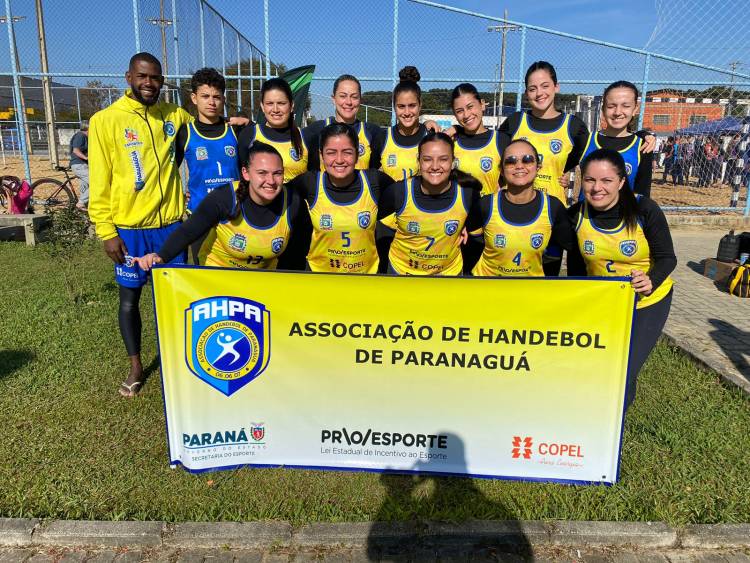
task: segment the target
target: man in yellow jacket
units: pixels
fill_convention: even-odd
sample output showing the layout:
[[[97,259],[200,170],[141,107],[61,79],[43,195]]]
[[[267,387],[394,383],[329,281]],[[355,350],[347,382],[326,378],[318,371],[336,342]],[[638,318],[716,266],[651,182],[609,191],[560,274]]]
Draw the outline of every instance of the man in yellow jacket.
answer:
[[[130,373],[119,389],[122,396],[133,397],[143,384],[143,369],[141,359],[141,320],[139,308],[140,294],[148,276],[131,258],[158,251],[164,241],[180,222],[186,206],[175,158],[174,142],[178,129],[191,120],[191,116],[177,105],[158,101],[164,80],[160,62],[150,53],[138,53],[132,57],[125,77],[130,89],[111,106],[96,113],[90,120],[89,145],[90,187],[89,214],[106,253],[115,263],[115,278],[120,287],[119,326],[130,361]],[[175,259],[172,263],[184,263],[185,255]]]

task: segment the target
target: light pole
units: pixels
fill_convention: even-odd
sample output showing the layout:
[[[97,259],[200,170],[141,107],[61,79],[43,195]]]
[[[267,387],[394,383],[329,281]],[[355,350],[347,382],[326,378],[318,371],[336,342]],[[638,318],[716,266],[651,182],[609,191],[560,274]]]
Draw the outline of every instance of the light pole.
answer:
[[[42,76],[43,93],[47,133],[48,147],[51,166],[54,168],[59,165],[58,144],[57,133],[55,125],[55,117],[50,76]],[[36,9],[37,25],[39,41],[40,63],[41,71],[45,74],[49,72],[47,56],[46,41],[42,0],[36,0]]]
[[[148,18],[145,20],[154,25],[160,26],[163,73],[165,76],[169,74],[168,57],[167,49],[166,30],[167,27],[173,25],[173,20],[167,19],[165,18],[164,9],[164,0],[160,0],[160,14],[158,18]],[[170,103],[170,97],[168,84],[165,93],[165,101]]]
[[[502,33],[501,44],[500,80],[499,85],[499,98],[500,114],[496,116],[496,127],[499,127],[499,119],[502,114],[504,91],[504,72],[505,62],[506,40],[506,35],[508,32],[520,30],[520,26],[507,23],[508,13],[507,9],[505,9],[503,18],[506,22],[497,26],[490,26],[487,28],[488,32],[498,32]],[[516,95],[521,96],[520,92]]]
[[[728,113],[730,117],[733,113],[733,103],[734,89],[735,73],[737,69],[744,64],[740,61],[733,61],[728,64],[732,72],[730,90],[728,104]]]
[[[19,98],[17,102],[19,106],[19,110],[23,117],[18,123],[23,123],[24,137],[26,144],[26,148],[27,154],[33,154],[31,143],[30,131],[28,123],[26,120],[26,109],[25,100],[22,87],[22,77],[19,77]],[[10,26],[12,41],[12,47],[15,54],[15,65],[18,72],[21,72],[20,60],[17,46],[14,26]],[[12,16],[12,22],[17,23],[25,20],[27,16]],[[5,24],[9,22],[7,16],[0,16],[0,23]]]

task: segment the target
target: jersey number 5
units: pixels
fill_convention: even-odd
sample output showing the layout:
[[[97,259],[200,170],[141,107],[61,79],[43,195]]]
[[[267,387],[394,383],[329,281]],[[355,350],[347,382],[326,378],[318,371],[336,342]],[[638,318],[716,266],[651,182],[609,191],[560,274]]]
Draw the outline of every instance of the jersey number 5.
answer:
[[[342,239],[344,242],[342,245],[343,249],[344,248],[350,247],[351,243],[351,240],[349,234],[351,232],[342,232],[341,235]]]

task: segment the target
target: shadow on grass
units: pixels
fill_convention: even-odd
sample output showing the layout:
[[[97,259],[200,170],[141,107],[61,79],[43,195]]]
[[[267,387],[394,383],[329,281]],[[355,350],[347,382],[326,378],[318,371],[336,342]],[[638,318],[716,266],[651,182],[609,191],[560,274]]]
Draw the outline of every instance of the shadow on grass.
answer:
[[[462,475],[468,472],[463,441],[456,434],[444,433],[447,437],[448,448],[413,448],[413,452],[423,455],[434,454],[435,458],[417,461],[409,470],[419,472],[414,474],[398,474],[393,471],[383,473],[380,479],[387,495],[374,519],[368,536],[367,553],[369,559],[375,561],[397,557],[409,556],[416,561],[428,557],[434,560],[435,556],[449,556],[469,559],[473,557],[495,557],[500,553],[512,553],[525,559],[532,555],[530,542],[512,511],[507,507],[489,499],[479,490],[472,478],[448,476],[452,474]],[[491,514],[492,523],[483,523],[477,519]],[[430,521],[424,520],[424,515],[429,515]]]
[[[35,358],[35,354],[29,350],[0,350],[0,379],[4,378],[12,374],[29,363]]]
[[[746,380],[750,381],[750,364],[748,360],[750,357],[750,332],[743,330],[724,320],[712,318],[708,321],[714,328],[709,334],[714,341]]]

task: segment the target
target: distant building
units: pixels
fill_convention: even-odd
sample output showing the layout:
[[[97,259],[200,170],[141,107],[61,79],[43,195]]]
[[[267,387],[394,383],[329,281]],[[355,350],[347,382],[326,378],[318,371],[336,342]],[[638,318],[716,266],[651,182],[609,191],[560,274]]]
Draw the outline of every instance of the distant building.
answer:
[[[647,93],[643,127],[659,134],[667,134],[672,133],[676,130],[688,127],[696,124],[724,118],[729,99],[709,98],[694,98],[685,96],[684,92],[676,90],[656,90]]]

